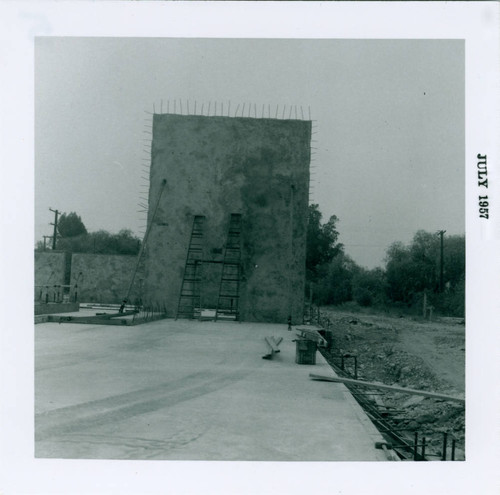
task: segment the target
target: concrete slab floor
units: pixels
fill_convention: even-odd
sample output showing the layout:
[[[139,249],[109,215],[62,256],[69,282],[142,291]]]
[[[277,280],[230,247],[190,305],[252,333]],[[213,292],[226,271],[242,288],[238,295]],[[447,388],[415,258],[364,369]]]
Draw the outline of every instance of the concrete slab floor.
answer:
[[[381,436],[342,384],[312,381],[308,373],[334,374],[318,352],[316,365],[295,364],[295,332],[289,332],[286,325],[226,322],[211,322],[162,320],[132,327],[46,323],[35,326],[35,456],[41,458],[290,461],[387,461],[383,451],[374,448],[375,441],[383,441]],[[264,336],[283,337],[279,353],[271,360],[261,359],[267,349]]]

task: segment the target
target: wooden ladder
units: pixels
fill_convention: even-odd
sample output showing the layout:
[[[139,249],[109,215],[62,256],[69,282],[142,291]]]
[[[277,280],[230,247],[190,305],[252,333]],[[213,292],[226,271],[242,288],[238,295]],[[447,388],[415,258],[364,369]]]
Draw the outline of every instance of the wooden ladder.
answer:
[[[216,310],[215,319],[239,320],[239,296],[240,274],[241,244],[241,214],[231,214],[224,254],[221,276],[219,294]]]
[[[194,217],[192,230],[190,238],[186,260],[177,309],[176,318],[189,318],[201,317],[200,285],[201,280],[198,266],[202,258],[203,246],[203,229],[205,216],[198,215]]]

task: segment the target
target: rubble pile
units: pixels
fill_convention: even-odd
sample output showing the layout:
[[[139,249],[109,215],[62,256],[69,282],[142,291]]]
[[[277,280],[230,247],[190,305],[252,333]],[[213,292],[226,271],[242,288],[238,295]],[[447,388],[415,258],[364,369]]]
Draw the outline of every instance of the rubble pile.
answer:
[[[426,349],[419,349],[417,345],[411,352],[401,342],[401,332],[411,330],[411,325],[405,325],[404,319],[395,318],[388,325],[386,317],[380,325],[374,317],[367,319],[356,316],[340,316],[333,312],[328,312],[332,333],[332,354],[338,356],[347,354],[357,356],[358,367],[357,371],[358,379],[402,387],[435,392],[459,397],[463,392],[437,373],[420,355]],[[451,440],[456,439],[455,459],[460,460],[465,459],[465,412],[462,404],[441,400],[383,390],[371,396],[381,411],[387,411],[387,417],[400,434],[411,441],[417,431],[420,438],[426,437],[427,453],[433,455],[438,459],[442,456],[444,432],[448,434],[447,447],[447,459],[451,454]],[[439,326],[434,324],[432,328],[432,345],[440,347],[435,351],[442,353],[447,349],[456,348],[463,350],[465,343],[453,335],[446,334],[447,328],[443,326],[443,335],[439,335]],[[352,360],[345,360],[345,370],[352,375],[354,371]]]

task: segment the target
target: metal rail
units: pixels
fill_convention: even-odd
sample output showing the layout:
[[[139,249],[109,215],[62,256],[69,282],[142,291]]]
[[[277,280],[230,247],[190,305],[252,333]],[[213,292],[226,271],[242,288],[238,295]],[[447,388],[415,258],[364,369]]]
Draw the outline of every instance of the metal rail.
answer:
[[[398,432],[409,432],[411,429],[395,427],[391,420],[392,413],[400,412],[388,407],[384,411],[369,397],[378,393],[369,392],[351,383],[345,383],[345,385],[356,400],[365,411],[372,422],[381,433],[392,442],[384,445],[384,451],[388,444],[401,459],[420,461],[428,461],[430,457],[436,457],[443,461],[447,461],[448,449],[448,434],[443,432],[443,441],[441,453],[435,454],[428,452],[429,446],[425,435],[419,443],[418,432],[414,432],[413,441]],[[346,369],[344,358],[348,356],[354,358],[353,354],[343,355],[332,349],[331,341],[327,347],[318,349],[335,372],[342,377],[351,378],[354,376]],[[310,316],[308,320],[310,324],[315,324],[323,328],[328,332],[333,325],[329,318],[321,314],[319,307],[315,309],[311,306],[308,310]],[[456,453],[456,440],[452,438],[450,460],[454,461]],[[357,355],[354,365],[355,380],[357,378]],[[341,358],[341,368],[333,361]]]
[[[360,392],[358,386],[350,384],[344,384],[356,400],[366,412],[371,420],[380,432],[390,438],[396,444],[392,447],[399,457],[403,459],[426,460],[415,449],[415,445],[411,443],[398,433],[392,429],[392,426],[373,401],[366,397],[364,393]],[[319,350],[336,373],[345,377],[350,376],[346,372],[334,364],[330,358],[328,350],[320,349]]]

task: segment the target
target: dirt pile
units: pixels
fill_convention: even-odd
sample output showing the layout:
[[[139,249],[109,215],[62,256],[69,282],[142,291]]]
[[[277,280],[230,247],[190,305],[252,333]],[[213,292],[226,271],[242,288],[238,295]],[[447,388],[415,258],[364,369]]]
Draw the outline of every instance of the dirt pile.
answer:
[[[322,315],[330,320],[332,333],[332,345],[331,354],[335,356],[346,354],[357,356],[357,373],[360,380],[384,382],[385,384],[436,392],[459,397],[464,397],[465,356],[465,328],[460,320],[452,319],[437,321],[413,320],[373,314],[360,315],[323,308]],[[451,442],[456,439],[455,459],[465,459],[465,413],[463,405],[459,403],[379,390],[371,392],[370,396],[401,435],[412,441],[415,433],[426,438],[426,454],[431,454],[430,459],[440,459],[443,454],[444,433],[447,434],[447,460],[451,455]],[[345,370],[354,376],[354,359],[344,359]],[[333,362],[340,366],[340,358],[336,357]]]

